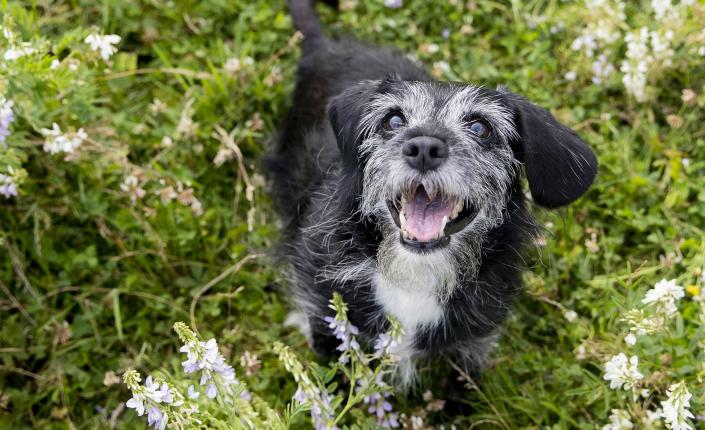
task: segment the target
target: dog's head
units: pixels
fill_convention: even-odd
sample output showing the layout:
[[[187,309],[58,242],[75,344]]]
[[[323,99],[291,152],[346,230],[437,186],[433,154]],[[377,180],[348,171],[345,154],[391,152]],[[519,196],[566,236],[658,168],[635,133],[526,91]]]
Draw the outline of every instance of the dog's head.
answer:
[[[390,80],[362,82],[335,97],[329,102],[328,114],[343,157],[344,168],[350,176],[356,176],[361,187],[359,209],[362,214],[384,224],[382,231],[398,232],[400,241],[407,250],[428,252],[448,246],[455,235],[460,238],[483,232],[500,224],[514,185],[523,166],[534,201],[542,206],[555,207],[567,204],[581,196],[592,183],[597,169],[597,161],[592,151],[577,134],[557,121],[550,113],[521,97],[503,90],[494,91],[464,84]]]

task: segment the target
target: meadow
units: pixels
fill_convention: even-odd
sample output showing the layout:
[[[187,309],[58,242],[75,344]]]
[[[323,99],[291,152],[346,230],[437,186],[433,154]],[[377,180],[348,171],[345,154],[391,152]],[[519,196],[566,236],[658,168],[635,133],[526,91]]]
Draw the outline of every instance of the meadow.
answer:
[[[444,409],[444,391],[431,381],[415,395],[382,393],[383,383],[369,385],[358,397],[342,392],[345,382],[386,370],[388,355],[350,356],[351,363],[317,363],[303,336],[283,323],[288,311],[286,270],[268,256],[276,244],[279,228],[259,162],[288,107],[301,43],[283,1],[247,0],[3,0],[0,4],[0,378],[0,429],[144,429],[148,422],[128,400],[145,387],[147,374],[183,398],[191,383],[199,391],[201,428],[294,428],[332,428],[330,421],[316,421],[316,396],[327,392],[339,428],[402,427],[408,429],[445,428],[514,429],[705,429],[705,0],[446,0],[341,0],[338,11],[320,4],[318,10],[330,35],[354,34],[364,40],[401,49],[442,79],[506,87],[545,107],[580,134],[598,154],[600,170],[592,190],[570,207],[558,210],[532,209],[543,228],[526,260],[525,290],[513,311],[481,383],[467,382],[468,413],[453,418]],[[220,366],[217,397],[184,370],[182,342],[194,364],[209,358]],[[179,406],[159,396],[173,428],[199,428],[192,422],[179,424]],[[384,421],[368,411],[372,401],[391,404]],[[196,353],[200,340],[217,339],[218,348]],[[338,303],[338,327],[346,327],[342,303]],[[239,382],[223,386],[232,377],[225,363],[231,364]]]

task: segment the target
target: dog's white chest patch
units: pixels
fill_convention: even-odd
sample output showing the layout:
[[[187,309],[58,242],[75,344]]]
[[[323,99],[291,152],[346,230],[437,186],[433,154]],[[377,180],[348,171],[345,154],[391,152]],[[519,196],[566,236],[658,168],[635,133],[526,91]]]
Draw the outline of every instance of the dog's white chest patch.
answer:
[[[429,285],[429,281],[434,282],[425,277],[415,278],[410,277],[408,281],[389,282],[379,271],[374,277],[375,293],[377,302],[384,307],[385,312],[397,318],[403,327],[406,338],[411,339],[416,329],[422,325],[434,325],[440,321],[442,314],[442,309],[436,297],[433,285]]]

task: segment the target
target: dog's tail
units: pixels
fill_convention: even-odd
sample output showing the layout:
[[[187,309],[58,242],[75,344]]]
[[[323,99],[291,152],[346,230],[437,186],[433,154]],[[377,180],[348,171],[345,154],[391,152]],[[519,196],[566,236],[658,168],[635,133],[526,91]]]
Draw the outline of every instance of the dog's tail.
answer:
[[[323,39],[324,35],[323,31],[323,27],[319,19],[314,6],[315,0],[288,0],[289,11],[292,17],[295,28],[303,34],[306,44],[311,44],[319,40]],[[322,0],[326,3],[333,7],[337,8],[338,0]]]

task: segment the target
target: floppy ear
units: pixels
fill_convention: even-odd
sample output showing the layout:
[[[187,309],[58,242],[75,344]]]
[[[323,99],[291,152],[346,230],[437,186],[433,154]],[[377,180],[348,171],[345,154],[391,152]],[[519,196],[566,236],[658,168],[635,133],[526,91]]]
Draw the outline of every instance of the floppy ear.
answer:
[[[375,90],[378,83],[367,81],[355,85],[332,98],[329,102],[327,110],[329,120],[336,138],[344,160],[356,163],[358,155],[358,148],[360,141],[364,136],[361,135],[360,124],[365,108],[365,103],[370,100]]]
[[[591,185],[596,175],[598,165],[594,152],[574,131],[558,122],[548,111],[531,103],[523,97],[507,93],[510,103],[514,109],[515,123],[519,137],[514,143],[517,156],[524,164],[528,184],[535,202],[546,207],[556,207],[568,204],[583,195]]]

